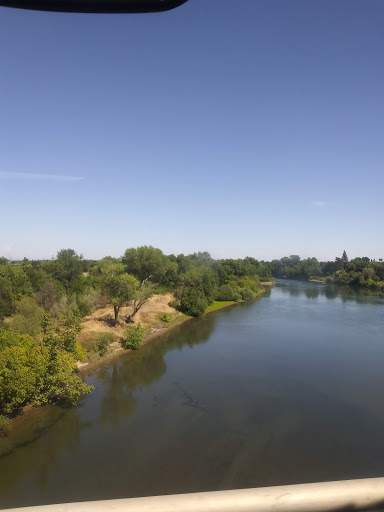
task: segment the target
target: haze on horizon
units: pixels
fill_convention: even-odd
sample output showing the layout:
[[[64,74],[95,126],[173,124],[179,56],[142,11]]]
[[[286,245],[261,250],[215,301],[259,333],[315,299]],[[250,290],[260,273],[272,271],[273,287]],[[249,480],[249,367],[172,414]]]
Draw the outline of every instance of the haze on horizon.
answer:
[[[382,193],[384,186],[384,131],[383,2],[379,0],[289,0],[241,0],[241,10],[228,0],[190,0],[183,6],[167,13],[148,15],[83,15],[31,12],[2,8],[0,19],[2,122],[0,126],[0,257],[33,259],[50,258],[63,248],[71,247],[88,258],[122,255],[126,248],[149,244],[173,254],[207,251],[215,258],[252,256],[265,261],[293,254],[331,261],[345,249],[349,257],[384,258]]]

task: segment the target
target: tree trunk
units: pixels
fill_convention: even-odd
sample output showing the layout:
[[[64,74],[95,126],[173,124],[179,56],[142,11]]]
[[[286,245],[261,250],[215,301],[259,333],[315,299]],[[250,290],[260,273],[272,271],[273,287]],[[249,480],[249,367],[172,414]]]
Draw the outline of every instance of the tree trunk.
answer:
[[[131,314],[126,317],[126,323],[133,323],[133,319],[136,314],[139,310],[143,304],[144,303],[138,303],[137,305],[136,301],[133,306],[133,311]]]

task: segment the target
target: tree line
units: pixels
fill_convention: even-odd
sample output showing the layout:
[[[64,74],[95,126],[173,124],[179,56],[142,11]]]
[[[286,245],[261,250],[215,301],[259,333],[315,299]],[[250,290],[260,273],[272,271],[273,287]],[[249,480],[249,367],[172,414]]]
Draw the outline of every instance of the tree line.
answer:
[[[372,260],[368,257],[357,257],[349,260],[345,249],[341,257],[336,257],[334,261],[330,261],[320,262],[315,258],[300,259],[299,255],[293,255],[276,260],[270,261],[271,272],[274,277],[282,277],[300,279],[307,279],[322,280],[328,284],[345,285],[361,288],[365,288],[370,289],[379,293],[384,293],[384,263],[382,259],[378,261]]]

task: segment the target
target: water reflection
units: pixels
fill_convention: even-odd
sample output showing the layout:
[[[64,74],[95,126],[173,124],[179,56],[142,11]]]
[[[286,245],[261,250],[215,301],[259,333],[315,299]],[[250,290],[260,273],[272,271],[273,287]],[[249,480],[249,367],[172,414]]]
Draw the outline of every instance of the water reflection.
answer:
[[[0,460],[0,507],[199,491],[324,480],[376,476],[384,472],[384,411],[382,407],[384,383],[383,310],[359,304],[384,304],[384,299],[317,284],[286,280],[280,282],[257,303],[246,303],[187,322],[147,345],[89,373],[86,378],[97,388],[76,409],[47,408],[39,424],[31,425],[20,435],[12,436],[0,446],[8,446]]]
[[[347,286],[343,286],[327,285],[302,281],[283,279],[276,279],[276,285],[281,290],[283,294],[287,294],[292,297],[297,297],[304,296],[310,299],[316,299],[320,297],[324,297],[330,300],[338,299],[344,302],[355,302],[361,304],[375,304],[379,305],[384,303],[384,298],[380,297],[374,291],[358,289]]]
[[[1,445],[0,466],[0,493],[7,491],[7,493],[19,483],[21,478],[29,474],[35,476],[39,489],[44,489],[61,453],[73,452],[80,441],[82,432],[92,428],[92,423],[81,419],[76,408],[63,410],[51,407],[40,411],[25,428],[21,428],[16,439],[11,438],[5,439]],[[2,505],[0,496],[0,507]]]
[[[103,383],[104,393],[100,401],[100,420],[102,425],[108,424],[115,425],[119,424],[122,420],[132,416],[136,408],[137,402],[131,390],[127,384],[126,376],[123,369],[114,363],[112,370],[108,368],[101,369],[97,379]]]
[[[311,299],[315,299],[319,297],[320,293],[320,289],[317,287],[309,287],[305,290],[305,294],[307,298]]]
[[[185,346],[191,347],[208,342],[216,322],[216,315],[212,314],[201,318],[192,320],[188,324],[188,329],[183,325],[167,333],[157,340],[146,345],[138,351],[128,354],[110,365],[100,368],[96,374],[96,378],[102,386],[104,391],[100,404],[100,419],[102,424],[108,424],[116,425],[134,414],[137,403],[133,391],[150,385],[165,375],[167,368],[164,357],[168,352],[177,349],[181,350]]]

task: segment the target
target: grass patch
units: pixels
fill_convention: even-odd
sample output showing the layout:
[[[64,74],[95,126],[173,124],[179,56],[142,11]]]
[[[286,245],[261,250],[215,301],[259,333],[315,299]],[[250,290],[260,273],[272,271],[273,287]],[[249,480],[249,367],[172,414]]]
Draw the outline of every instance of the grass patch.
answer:
[[[205,311],[205,313],[218,309],[219,309],[225,306],[226,306],[237,303],[234,301],[214,301],[212,305],[208,306]]]
[[[167,313],[163,313],[160,317],[160,320],[165,323],[169,323],[171,322],[171,318]]]

